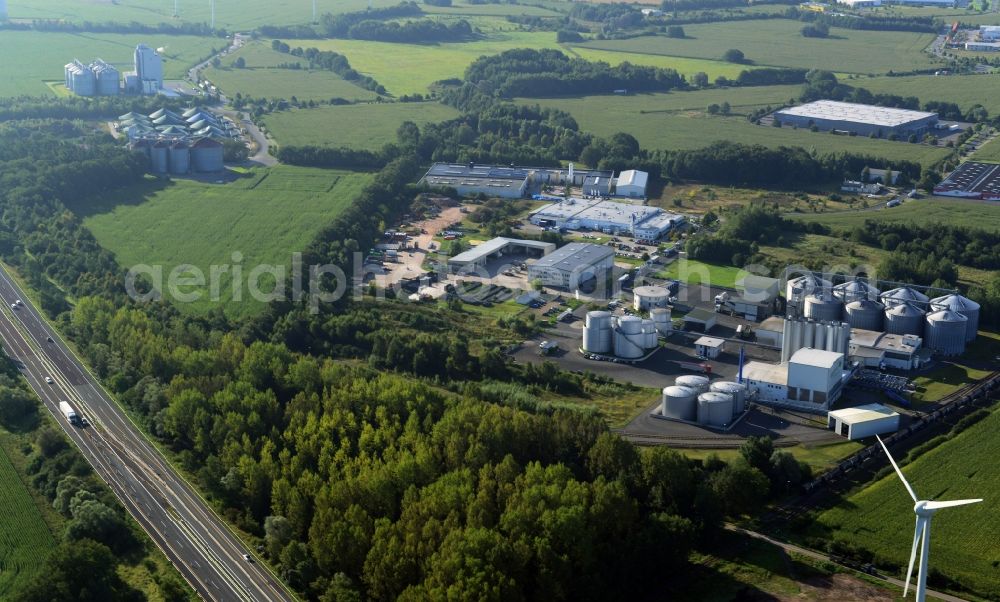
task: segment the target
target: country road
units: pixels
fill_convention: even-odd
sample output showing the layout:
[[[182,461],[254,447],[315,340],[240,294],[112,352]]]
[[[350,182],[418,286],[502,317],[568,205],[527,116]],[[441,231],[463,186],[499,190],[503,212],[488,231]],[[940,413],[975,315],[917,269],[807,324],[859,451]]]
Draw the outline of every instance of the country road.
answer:
[[[0,267],[0,298],[3,302],[0,332],[4,349],[63,429],[100,476],[105,480],[129,512],[203,599],[217,601],[262,601],[295,599],[264,566],[243,558],[253,554],[145,437],[119,406],[115,403],[32,305],[29,299],[6,272]],[[58,410],[60,400],[68,401],[91,426],[82,428],[70,425]],[[24,303],[16,309],[11,308],[18,299]],[[46,376],[55,381],[48,385]]]

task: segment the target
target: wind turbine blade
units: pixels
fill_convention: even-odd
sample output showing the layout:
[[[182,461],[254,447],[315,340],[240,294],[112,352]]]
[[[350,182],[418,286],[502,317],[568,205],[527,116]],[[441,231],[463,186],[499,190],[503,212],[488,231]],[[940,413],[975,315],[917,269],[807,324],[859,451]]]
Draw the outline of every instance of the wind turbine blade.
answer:
[[[917,515],[913,543],[912,545],[910,558],[906,575],[903,598],[906,597],[908,590],[916,557],[916,553],[923,533],[923,526],[922,519]]]
[[[883,448],[889,460],[914,502],[918,502],[918,498],[913,489],[905,478],[903,474],[884,443],[878,435],[875,436]]]
[[[925,508],[932,510],[937,510],[943,508],[959,506],[982,502],[984,499],[966,499],[964,500],[942,501],[929,501],[925,504]]]

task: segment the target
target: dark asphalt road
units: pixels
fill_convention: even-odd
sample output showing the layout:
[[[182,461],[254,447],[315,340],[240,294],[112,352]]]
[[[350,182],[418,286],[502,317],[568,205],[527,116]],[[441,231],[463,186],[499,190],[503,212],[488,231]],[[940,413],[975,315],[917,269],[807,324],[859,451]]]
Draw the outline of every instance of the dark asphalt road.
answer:
[[[270,572],[259,564],[245,561],[242,555],[251,553],[193,489],[169,464],[68,349],[5,271],[0,268],[0,298],[3,302],[0,333],[5,351],[18,365],[22,373],[64,430],[137,521],[203,599],[223,601],[265,601],[294,599]],[[68,401],[91,425],[85,428],[71,426],[57,409],[60,400]],[[19,298],[25,305],[15,310],[10,307]],[[53,384],[45,383],[46,375],[54,380]]]

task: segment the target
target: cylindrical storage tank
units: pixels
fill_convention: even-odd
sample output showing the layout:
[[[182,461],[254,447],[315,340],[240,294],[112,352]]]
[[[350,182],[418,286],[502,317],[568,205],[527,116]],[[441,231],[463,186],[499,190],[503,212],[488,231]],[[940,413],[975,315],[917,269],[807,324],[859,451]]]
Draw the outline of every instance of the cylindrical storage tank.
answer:
[[[710,384],[710,391],[727,394],[733,398],[734,406],[734,414],[740,414],[744,412],[747,393],[747,386],[740,383],[728,381],[717,381]]]
[[[810,348],[814,347],[815,339],[815,330],[818,325],[813,322],[806,322],[802,324],[802,336],[800,348]]]
[[[697,421],[697,392],[687,387],[677,386],[670,386],[663,389],[662,396],[661,415],[665,417],[688,421]]]
[[[201,138],[192,144],[191,160],[193,169],[197,172],[202,173],[209,173],[222,171],[224,168],[223,155],[223,148],[222,144],[209,138]]]
[[[640,286],[633,289],[634,303],[635,310],[648,309],[655,307],[662,307],[668,304],[670,293],[665,287],[657,286]]]
[[[851,330],[849,326],[845,324],[842,324],[839,329],[839,341],[837,347],[833,350],[846,356],[847,356],[849,352],[850,339],[851,335]]]
[[[614,334],[614,354],[618,357],[625,359],[636,359],[641,358],[644,354],[644,350],[642,346],[642,333],[631,335],[619,331]]]
[[[838,285],[833,288],[833,296],[846,304],[857,300],[866,299],[874,301],[878,299],[880,291],[875,287],[860,279],[856,279]]]
[[[816,324],[814,330],[814,335],[813,348],[818,349],[825,349],[826,343],[827,324]]]
[[[880,299],[887,309],[903,303],[912,302],[919,308],[926,308],[929,301],[929,297],[910,287],[899,287],[882,293]]]
[[[606,327],[610,328],[610,324],[612,316],[608,311],[591,311],[586,314],[585,323],[587,327]]]
[[[707,392],[698,396],[697,404],[698,423],[715,427],[723,427],[727,426],[732,422],[734,403],[732,396],[724,393],[714,392]]]
[[[606,354],[611,352],[610,337],[604,336],[607,331],[603,331],[598,328],[588,326],[583,328],[583,339],[582,346],[584,351],[592,353]]]
[[[636,316],[624,316],[618,319],[618,328],[621,333],[628,335],[640,334],[642,331],[642,319]]]
[[[655,323],[652,319],[643,320],[642,326],[643,334],[643,345],[644,349],[651,349],[657,346],[658,337]]]
[[[817,321],[840,321],[843,309],[843,304],[840,299],[828,294],[814,294],[806,297],[804,303],[804,317]]]
[[[943,355],[949,356],[962,354],[965,350],[966,336],[966,331],[968,319],[963,315],[948,309],[942,309],[927,316],[926,334],[924,340],[926,346]]]
[[[153,144],[150,150],[151,168],[153,173],[164,174],[168,172],[169,161],[168,157],[169,143],[161,141]]]
[[[832,284],[828,281],[813,275],[804,275],[788,280],[786,284],[786,299],[790,314],[799,317],[803,314],[803,305],[805,297],[818,292],[828,291],[832,288]]]
[[[845,320],[851,328],[855,328],[873,331],[881,331],[882,329],[885,310],[884,305],[866,298],[862,298],[848,303],[845,308]]]
[[[836,351],[840,335],[840,325],[836,324],[827,324],[824,326],[825,334],[825,344],[823,349],[829,351]]]
[[[185,142],[180,141],[173,144],[169,151],[169,163],[170,173],[179,175],[188,173],[190,170],[190,150],[188,146]]]
[[[708,391],[710,383],[710,381],[707,377],[693,374],[678,376],[675,380],[675,385],[689,388],[695,391],[699,395]]]
[[[664,308],[655,308],[650,311],[650,315],[654,323],[656,329],[659,334],[663,336],[668,336],[672,331],[671,310]]]
[[[919,336],[922,335],[925,318],[925,312],[910,303],[898,303],[885,312],[885,332],[893,334],[910,334]]]
[[[930,303],[932,311],[937,310],[946,309],[961,314],[967,318],[966,329],[966,341],[971,342],[976,338],[978,329],[980,306],[979,304],[963,296],[955,294],[952,294],[932,299]]]

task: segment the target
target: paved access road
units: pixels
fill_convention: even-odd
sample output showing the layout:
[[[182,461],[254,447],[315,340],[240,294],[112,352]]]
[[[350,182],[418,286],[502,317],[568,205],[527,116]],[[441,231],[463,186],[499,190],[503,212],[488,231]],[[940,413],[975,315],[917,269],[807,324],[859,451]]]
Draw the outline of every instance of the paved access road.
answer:
[[[145,437],[68,349],[6,272],[0,269],[0,297],[3,303],[0,330],[3,346],[48,409],[98,473],[108,484],[131,514],[203,599],[217,601],[273,601],[294,599],[267,569],[244,558],[244,554],[252,554]],[[58,410],[58,403],[67,400],[90,425],[82,428],[70,425]],[[12,309],[18,299],[24,304]]]

